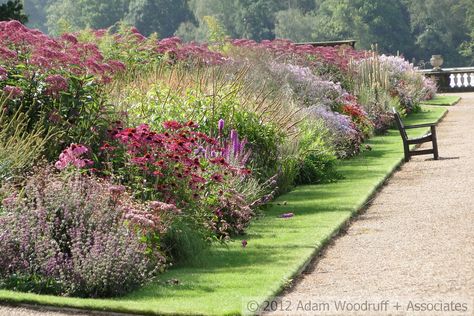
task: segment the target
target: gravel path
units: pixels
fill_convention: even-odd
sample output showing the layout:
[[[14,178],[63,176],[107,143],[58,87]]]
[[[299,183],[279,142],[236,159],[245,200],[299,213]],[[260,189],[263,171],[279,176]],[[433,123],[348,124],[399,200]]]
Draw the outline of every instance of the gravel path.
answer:
[[[445,299],[449,298],[462,303],[468,302],[468,313],[474,315],[472,304],[474,291],[474,150],[474,93],[463,94],[463,100],[452,108],[438,128],[438,138],[441,160],[435,161],[425,156],[415,157],[395,174],[374,200],[370,207],[348,228],[347,233],[336,239],[318,261],[310,267],[283,298],[284,302],[290,300],[293,304],[301,299],[310,298],[346,299],[352,303],[360,299],[373,301],[377,298],[387,299],[392,303],[401,299],[413,299],[419,302],[422,297],[429,301],[434,298]],[[38,311],[21,308],[0,307],[0,315],[37,316],[43,315],[64,316],[77,314]],[[301,309],[298,313],[292,305],[292,311],[283,314],[302,314]],[[443,313],[429,313],[419,315],[443,315]],[[462,315],[458,313],[445,313],[445,315]],[[396,315],[406,315],[399,311]],[[364,315],[371,313],[358,313]]]
[[[418,156],[402,166],[383,188],[366,211],[352,223],[345,234],[335,240],[324,253],[296,282],[295,286],[284,295],[282,303],[288,300],[293,303],[306,298],[348,299],[348,301],[362,302],[366,299],[377,302],[377,298],[383,298],[394,302],[402,299],[404,303],[399,311],[401,315],[410,314],[405,307],[408,300],[429,301],[436,298],[444,302],[450,298],[468,304],[467,315],[474,315],[472,304],[474,297],[474,99],[474,93],[462,94],[463,100],[451,109],[437,129],[441,160],[435,161],[428,156]],[[458,312],[431,312],[426,315],[458,315]]]
[[[85,316],[89,313],[81,313],[53,311],[46,309],[48,308],[40,309],[42,308],[34,309],[26,308],[22,307],[4,306],[0,306],[0,315],[3,316]]]

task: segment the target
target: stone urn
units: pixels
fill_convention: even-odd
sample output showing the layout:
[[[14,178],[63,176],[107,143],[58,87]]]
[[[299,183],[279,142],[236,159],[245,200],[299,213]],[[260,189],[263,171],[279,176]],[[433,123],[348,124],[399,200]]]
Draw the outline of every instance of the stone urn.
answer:
[[[444,60],[443,59],[442,55],[432,55],[431,59],[430,60],[431,65],[432,65],[434,70],[441,70],[441,65],[442,65]]]

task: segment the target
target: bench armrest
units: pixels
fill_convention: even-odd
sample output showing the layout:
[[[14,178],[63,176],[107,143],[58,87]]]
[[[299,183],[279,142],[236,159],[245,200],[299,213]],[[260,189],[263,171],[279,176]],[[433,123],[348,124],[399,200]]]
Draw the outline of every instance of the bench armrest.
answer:
[[[427,124],[422,124],[412,125],[404,126],[405,129],[422,128],[431,127],[435,127],[436,125],[436,123],[425,123]]]

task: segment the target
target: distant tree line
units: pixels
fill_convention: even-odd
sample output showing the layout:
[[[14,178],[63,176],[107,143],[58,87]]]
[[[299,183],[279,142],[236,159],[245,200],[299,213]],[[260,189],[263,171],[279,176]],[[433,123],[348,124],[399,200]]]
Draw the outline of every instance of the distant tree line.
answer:
[[[95,28],[106,28],[120,21],[135,25],[143,34],[148,35],[155,32],[161,37],[177,35],[186,40],[206,41],[216,22],[223,33],[234,38],[248,38],[258,40],[280,38],[286,38],[299,42],[350,39],[358,40],[358,48],[370,48],[372,44],[377,43],[379,51],[394,54],[398,52],[409,59],[423,60],[428,61],[432,54],[443,54],[446,66],[465,66],[474,64],[474,1],[470,0],[273,0],[73,0],[23,0],[25,11],[29,18],[29,26],[39,28],[50,33],[57,33],[68,28],[72,30],[88,27]]]

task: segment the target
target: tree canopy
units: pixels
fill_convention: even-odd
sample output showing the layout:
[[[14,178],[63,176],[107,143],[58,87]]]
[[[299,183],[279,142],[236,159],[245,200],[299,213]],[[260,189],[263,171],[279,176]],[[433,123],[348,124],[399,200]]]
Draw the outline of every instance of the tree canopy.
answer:
[[[0,21],[11,20],[17,20],[25,24],[28,20],[28,16],[24,14],[23,9],[23,3],[19,0],[10,0],[3,4],[0,4]]]

